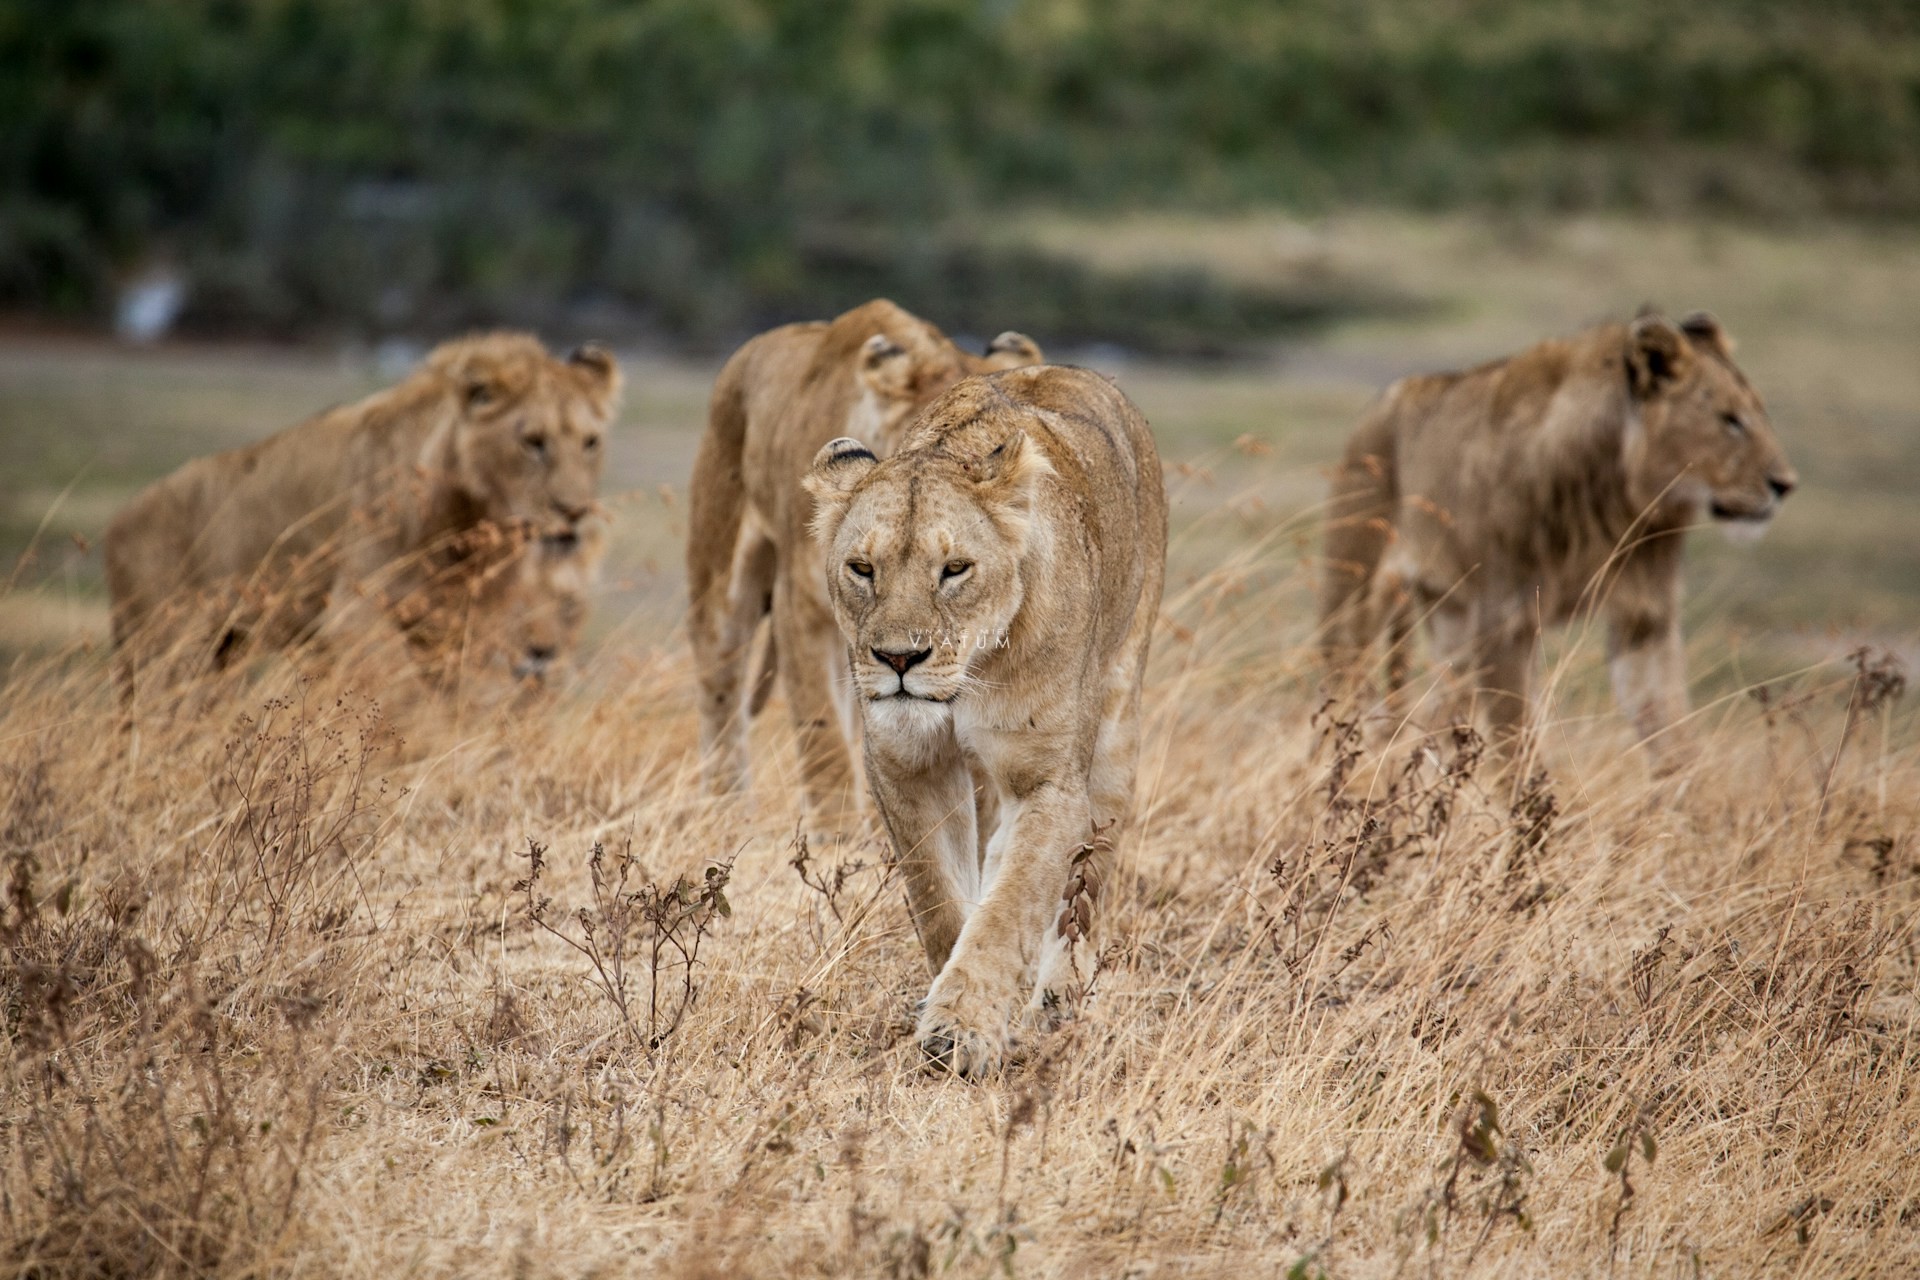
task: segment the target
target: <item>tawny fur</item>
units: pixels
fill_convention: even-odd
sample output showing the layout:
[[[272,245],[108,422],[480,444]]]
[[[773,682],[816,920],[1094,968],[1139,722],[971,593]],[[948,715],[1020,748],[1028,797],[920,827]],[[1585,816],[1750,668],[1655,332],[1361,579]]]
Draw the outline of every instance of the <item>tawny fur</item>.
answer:
[[[1398,716],[1411,632],[1424,620],[1438,660],[1451,669],[1462,694],[1478,693],[1502,751],[1523,747],[1540,630],[1594,611],[1606,624],[1616,696],[1658,759],[1676,746],[1671,730],[1687,708],[1679,612],[1684,531],[1709,518],[1749,528],[1763,527],[1796,482],[1759,396],[1733,362],[1731,342],[1712,317],[1698,313],[1677,325],[1658,314],[1596,328],[1467,372],[1411,377],[1390,386],[1354,431],[1333,481],[1325,544],[1321,609],[1325,655],[1336,676],[1356,680],[1370,643],[1386,632],[1389,708]]]
[[[443,344],[404,382],[362,401],[333,409],[254,444],[191,461],[135,496],[107,530],[105,556],[118,667],[125,693],[143,656],[183,644],[194,659],[226,663],[245,646],[284,646],[319,632],[338,638],[399,637],[395,606],[448,568],[463,539],[487,523],[544,531],[574,527],[595,506],[604,451],[602,440],[617,407],[621,377],[612,356],[594,346],[557,360],[529,335],[493,332]]]
[[[892,447],[906,418],[967,374],[1040,362],[1039,347],[1021,334],[1002,334],[981,357],[960,350],[939,329],[889,302],[876,299],[830,321],[787,325],[753,338],[731,357],[717,378],[692,478],[687,566],[690,597],[689,630],[699,684],[701,740],[709,786],[718,793],[739,790],[747,783],[747,719],[768,698],[777,670],[795,726],[812,827],[817,831],[845,831],[859,822],[850,712],[838,687],[838,645],[808,528],[813,506],[800,484],[817,449],[836,435],[857,434],[883,453]],[[770,612],[772,625],[759,674],[747,677],[748,658],[759,623]]]
[[[1020,1022],[1081,991],[1091,972],[1093,911],[1131,807],[1142,678],[1164,581],[1168,510],[1156,448],[1145,418],[1109,381],[1084,369],[1041,367],[966,379],[927,408],[886,461],[851,439],[826,444],[809,473],[832,608],[860,716],[869,784],[905,876],[910,906],[934,979],[920,1019],[919,1036],[932,1058],[967,1076],[991,1072],[1004,1060]]]
[[[606,549],[606,534],[600,520],[588,519],[574,529],[534,536],[488,531],[485,546],[473,548],[455,568],[409,598],[397,612],[404,620],[408,643],[425,670],[444,686],[473,674],[543,683],[578,650]]]

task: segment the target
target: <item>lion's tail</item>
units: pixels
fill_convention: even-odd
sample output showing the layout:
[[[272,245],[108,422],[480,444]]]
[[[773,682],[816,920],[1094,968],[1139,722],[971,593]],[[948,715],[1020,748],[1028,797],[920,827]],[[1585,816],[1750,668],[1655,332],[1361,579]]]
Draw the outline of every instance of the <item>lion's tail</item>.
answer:
[[[1352,669],[1375,638],[1380,622],[1370,605],[1375,576],[1395,535],[1394,522],[1398,500],[1396,422],[1404,389],[1396,384],[1371,406],[1350,440],[1333,478],[1326,518],[1320,588],[1321,648],[1331,668]]]

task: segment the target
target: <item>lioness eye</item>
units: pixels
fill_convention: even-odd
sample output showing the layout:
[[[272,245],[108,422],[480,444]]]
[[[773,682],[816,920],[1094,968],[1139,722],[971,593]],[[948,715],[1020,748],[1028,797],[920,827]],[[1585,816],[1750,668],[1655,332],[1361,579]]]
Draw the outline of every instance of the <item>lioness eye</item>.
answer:
[[[943,568],[942,575],[943,580],[954,578],[964,574],[973,567],[972,562],[961,560],[949,561]]]
[[[1728,431],[1735,436],[1744,436],[1747,432],[1746,425],[1739,415],[1732,413],[1722,414],[1723,423]]]
[[[851,560],[847,562],[847,569],[858,577],[869,580],[874,572],[870,563],[858,560]]]
[[[589,452],[597,450],[601,444],[600,437],[596,434],[590,434],[584,438],[583,443],[585,449]]]
[[[545,436],[540,434],[530,434],[522,438],[523,445],[531,455],[537,458],[544,458],[547,448],[547,442]]]

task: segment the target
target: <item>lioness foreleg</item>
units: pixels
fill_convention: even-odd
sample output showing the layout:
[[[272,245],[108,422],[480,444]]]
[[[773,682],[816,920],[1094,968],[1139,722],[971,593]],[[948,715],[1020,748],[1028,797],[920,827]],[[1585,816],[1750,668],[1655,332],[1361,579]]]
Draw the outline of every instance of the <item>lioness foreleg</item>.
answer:
[[[1377,576],[1373,585],[1372,606],[1376,628],[1385,632],[1386,643],[1383,709],[1390,723],[1396,727],[1407,718],[1408,710],[1405,691],[1411,667],[1411,647],[1417,620],[1414,597],[1414,580],[1400,565],[1390,565]]]
[[[963,1076],[978,1077],[994,1072],[1007,1057],[1015,1018],[1025,1007],[1059,920],[1063,890],[1091,830],[1087,788],[1050,780],[1004,803],[1001,827],[989,846],[985,898],[968,917],[953,952],[931,988],[919,1025],[920,1042],[933,1060]]]
[[[1509,628],[1482,634],[1476,647],[1478,660],[1477,691],[1489,725],[1488,742],[1494,758],[1502,767],[1525,766],[1532,747],[1530,700],[1533,668],[1537,660],[1537,632],[1531,629]]]
[[[968,914],[978,899],[980,858],[973,777],[949,731],[933,742],[882,738],[867,743],[867,766],[874,797],[892,843],[898,868],[905,882],[912,920],[932,974],[937,975],[946,965]]]
[[[1673,768],[1682,754],[1671,730],[1687,711],[1684,648],[1676,610],[1654,615],[1623,609],[1612,609],[1608,628],[1609,671],[1616,701],[1653,754],[1657,771]]]

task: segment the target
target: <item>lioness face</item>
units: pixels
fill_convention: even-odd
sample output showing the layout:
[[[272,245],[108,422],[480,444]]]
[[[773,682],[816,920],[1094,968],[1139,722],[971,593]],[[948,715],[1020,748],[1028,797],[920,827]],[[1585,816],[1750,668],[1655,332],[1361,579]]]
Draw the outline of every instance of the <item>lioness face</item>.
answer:
[[[547,533],[523,553],[525,557],[507,601],[507,633],[504,656],[515,678],[540,681],[577,645],[586,620],[590,596],[604,549],[604,539],[591,521],[580,533],[570,529]]]
[[[829,596],[836,621],[849,643],[853,687],[872,708],[948,704],[965,695],[982,656],[1005,645],[1023,597],[1022,568],[1032,483],[1048,466],[1024,435],[1016,432],[985,456],[965,465],[907,455],[881,463],[857,440],[832,441],[818,454],[806,484],[817,500],[816,534],[826,550]]]
[[[603,464],[605,434],[615,409],[621,376],[610,353],[589,345],[563,361],[515,352],[513,358],[489,360],[483,350],[457,370],[454,381],[460,416],[454,431],[459,486],[491,519],[501,523],[525,522],[544,532],[571,529],[595,507]]]
[[[1731,342],[1711,315],[1696,313],[1676,326],[1661,316],[1644,316],[1630,328],[1629,383],[1640,404],[1641,431],[1629,439],[1629,466],[1636,501],[1644,505],[1681,503],[1697,518],[1711,518],[1734,532],[1763,530],[1797,482],[1759,396],[1733,362]]]

